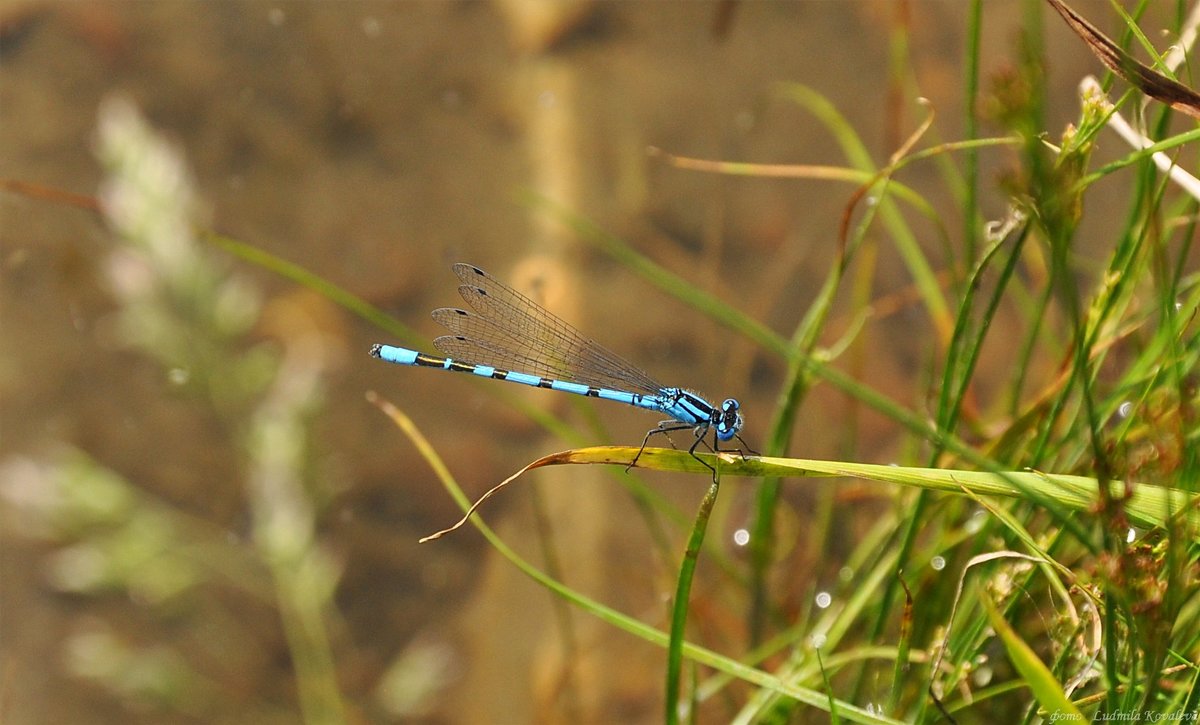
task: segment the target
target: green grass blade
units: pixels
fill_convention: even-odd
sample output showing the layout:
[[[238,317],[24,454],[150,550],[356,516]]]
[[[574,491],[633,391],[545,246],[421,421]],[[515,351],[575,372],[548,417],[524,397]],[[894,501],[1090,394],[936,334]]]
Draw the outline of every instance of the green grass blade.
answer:
[[[785,478],[810,477],[850,477],[890,483],[932,491],[1029,499],[1031,493],[1077,512],[1088,512],[1099,499],[1099,480],[1092,477],[1045,473],[1033,471],[996,472],[929,468],[792,458],[762,457],[742,458],[735,454],[698,453],[694,456],[685,451],[646,447],[639,456],[637,447],[603,446],[570,450],[544,457],[530,467],[563,464],[616,464],[626,466],[638,455],[636,467],[654,470],[682,472],[712,475],[706,464],[718,467],[722,476],[774,477]],[[1181,516],[1188,526],[1200,529],[1200,495],[1144,483],[1133,483],[1124,507],[1131,519],[1144,526],[1166,526],[1174,517]],[[1121,484],[1113,482],[1110,486],[1111,496],[1122,496]]]
[[[667,634],[564,585],[522,558],[477,516],[471,522],[498,553],[537,583],[589,614],[645,641],[666,648],[670,642]],[[743,681],[823,711],[828,711],[831,706],[829,694],[786,682],[773,675],[702,647],[683,641],[681,648],[683,655],[693,661]],[[411,420],[401,411],[377,396],[372,395],[368,398],[383,411],[401,430],[431,467],[453,498],[464,509],[468,508],[468,499],[436,451]],[[875,714],[846,701],[834,700],[841,716],[846,721],[871,725],[903,725],[900,721]],[[543,458],[538,464],[549,465]]]
[[[700,505],[681,565],[673,604],[669,636],[665,707],[665,720],[670,725],[677,724],[680,710],[679,703],[683,647],[686,637],[686,626],[691,587],[706,533],[708,523],[719,492],[719,481],[714,479]]]
[[[1083,715],[1066,696],[1054,675],[1037,656],[1033,651],[1016,633],[991,601],[987,595],[981,595],[981,600],[990,623],[1003,642],[1010,660],[1030,688],[1044,712],[1053,719],[1060,719],[1070,722],[1084,722]]]

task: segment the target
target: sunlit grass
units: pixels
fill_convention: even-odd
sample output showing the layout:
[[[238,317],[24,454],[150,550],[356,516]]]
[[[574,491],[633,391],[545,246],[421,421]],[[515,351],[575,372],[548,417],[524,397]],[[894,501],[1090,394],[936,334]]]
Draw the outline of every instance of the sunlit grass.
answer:
[[[771,358],[781,372],[772,409],[756,416],[761,454],[606,447],[598,425],[583,431],[493,382],[468,379],[574,448],[538,459],[496,489],[520,484],[544,465],[601,465],[633,497],[662,556],[680,563],[664,630],[572,588],[523,558],[489,526],[486,505],[467,520],[496,552],[566,605],[667,652],[662,679],[666,720],[913,722],[1031,722],[1041,718],[1153,713],[1157,720],[1188,718],[1200,707],[1200,459],[1200,275],[1194,258],[1199,204],[1186,169],[1196,167],[1195,128],[1175,133],[1171,110],[1107,83],[1086,87],[1070,128],[1045,127],[1044,48],[1032,12],[1011,69],[987,80],[978,77],[983,4],[973,2],[964,66],[963,138],[947,139],[938,116],[955,112],[913,105],[916,126],[881,160],[834,104],[810,87],[790,82],[764,91],[765,103],[786,104],[826,130],[845,165],[820,167],[687,158],[664,148],[651,155],[679,172],[819,180],[846,188],[841,239],[810,305],[779,332],[554,199],[526,197],[530,214],[550,216],[646,282]],[[261,316],[257,290],[230,272],[214,249],[310,290],[393,338],[419,346],[415,332],[348,290],[240,240],[197,227],[194,195],[182,159],[152,134],[129,105],[112,105],[101,120],[100,155],[108,174],[100,204],[117,242],[109,270],[122,344],[161,368],[165,380],[215,410],[242,452],[248,535],[239,542],[150,496],[80,453],[8,463],[6,496],[59,548],[49,563],[60,591],[90,597],[118,591],[168,619],[203,584],[218,580],[279,613],[302,715],[310,723],[348,719],[335,647],[337,566],[316,526],[325,485],[311,469],[309,434],[327,376],[318,341],[255,342],[250,332]],[[170,648],[136,649],[107,629],[95,626],[72,637],[67,666],[131,704],[201,719],[222,688]],[[909,299],[932,331],[911,390],[884,390],[854,363],[885,324],[872,283],[884,248],[894,252],[911,284]],[[826,387],[892,424],[901,461],[799,459],[799,425],[816,389]],[[690,596],[699,561],[746,605],[721,616],[739,624],[740,646],[720,651],[697,637]],[[715,507],[729,485],[755,488],[741,551],[706,535]],[[462,509],[471,505],[437,450],[396,405],[370,394]],[[674,507],[636,475],[641,469],[691,476],[708,487],[695,513]],[[1146,118],[1147,141],[1099,166],[1092,157],[1120,113]],[[1101,238],[1080,239],[1095,184],[1121,183],[1125,203]],[[979,379],[1001,317],[1017,321],[1004,345],[1017,362],[1005,381]],[[401,667],[380,686],[398,709],[420,700],[439,677],[409,678]],[[896,81],[910,98],[918,95],[898,24],[892,50]],[[904,176],[932,165],[953,208]],[[797,561],[841,563],[834,583],[786,569]],[[788,487],[815,488],[816,511],[795,510]],[[977,172],[985,154],[1008,165],[999,185]],[[846,450],[856,450],[856,417],[833,420]],[[873,504],[864,514],[843,502],[864,480]],[[832,310],[849,300],[854,323],[835,330]],[[982,219],[981,201],[1004,200],[1002,218]]]

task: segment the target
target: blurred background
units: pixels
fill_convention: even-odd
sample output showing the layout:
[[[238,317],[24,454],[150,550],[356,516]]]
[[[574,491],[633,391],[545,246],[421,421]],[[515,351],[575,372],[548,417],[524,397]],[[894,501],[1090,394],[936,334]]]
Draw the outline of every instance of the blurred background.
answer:
[[[0,506],[0,718],[11,723],[252,722],[655,722],[661,717],[663,650],[568,609],[501,559],[471,527],[424,546],[416,538],[454,522],[460,511],[405,436],[364,397],[372,389],[409,414],[470,495],[478,495],[535,457],[569,447],[498,397],[507,394],[559,416],[588,443],[636,444],[657,419],[643,411],[442,373],[383,365],[366,354],[373,341],[424,347],[439,331],[427,311],[460,304],[450,263],[467,260],[525,291],[664,382],[743,401],[748,444],[761,446],[785,364],[634,274],[564,223],[561,209],[593,223],[679,276],[788,337],[806,312],[837,251],[838,226],[855,185],[825,180],[730,176],[676,168],[647,148],[697,158],[777,164],[848,165],[828,128],[778,90],[796,83],[825,96],[881,166],[925,118],[921,95],[938,118],[929,141],[962,137],[966,2],[706,2],[63,3],[7,1],[0,5],[0,178],[39,185],[36,193],[0,193]],[[707,482],[698,476],[637,474],[683,515],[684,524],[654,528],[610,470],[537,471],[487,504],[482,514],[516,550],[587,595],[663,629],[687,528]],[[929,318],[903,301],[911,283],[892,247],[883,244],[871,296],[900,302],[866,328],[858,379],[914,407],[927,395],[922,362],[934,346]],[[904,434],[884,418],[859,410],[847,435],[848,401],[819,386],[800,408],[792,454],[885,463],[905,459]],[[791,518],[781,521],[777,592],[782,611],[804,612],[815,586],[835,580],[844,562],[805,557],[804,524],[825,481],[784,486]],[[324,295],[229,254],[188,231],[189,221],[273,254],[384,310],[412,331],[402,339],[349,314]],[[735,657],[746,649],[745,596],[703,561],[693,595],[692,639]],[[1044,10],[1052,134],[1078,115],[1078,79],[1100,70],[1081,42]],[[1011,67],[1033,3],[985,3],[983,78]],[[754,482],[727,480],[710,536],[738,564],[734,531],[746,525]],[[917,164],[902,177],[934,203],[953,245],[963,224],[934,164]],[[848,540],[894,491],[851,484],[835,494]],[[162,188],[161,220],[179,244],[156,252],[146,228],[113,220],[112,207],[151,205]],[[994,181],[1006,159],[1001,150],[984,154],[983,217],[1002,218],[1007,202]],[[120,178],[139,139],[156,148],[149,177]],[[109,221],[86,209],[46,189],[105,199]],[[1113,18],[1105,1],[1073,3],[1101,27]],[[736,694],[703,710],[700,720],[719,722],[736,706]],[[938,245],[932,222],[915,220],[923,244]],[[854,323],[834,312],[830,345]],[[1099,183],[1091,196],[1101,208],[1110,183]],[[1002,371],[1000,353],[981,364]]]

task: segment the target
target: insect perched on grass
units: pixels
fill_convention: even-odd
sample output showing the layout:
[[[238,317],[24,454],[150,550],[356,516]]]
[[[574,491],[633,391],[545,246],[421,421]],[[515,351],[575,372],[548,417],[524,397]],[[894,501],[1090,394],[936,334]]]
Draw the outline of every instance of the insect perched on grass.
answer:
[[[688,450],[692,456],[711,430],[714,435],[712,449],[720,452],[719,443],[736,439],[745,446],[739,435],[743,422],[738,401],[731,398],[716,406],[689,389],[661,385],[636,366],[587,337],[560,318],[473,265],[458,263],[452,268],[463,282],[458,291],[474,312],[456,308],[438,308],[431,315],[453,334],[438,337],[433,343],[446,357],[440,357],[401,347],[377,344],[370,349],[372,356],[395,364],[443,369],[629,404],[671,416],[646,433],[633,466],[652,435],[692,429],[695,438]],[[697,457],[715,476],[717,471]]]

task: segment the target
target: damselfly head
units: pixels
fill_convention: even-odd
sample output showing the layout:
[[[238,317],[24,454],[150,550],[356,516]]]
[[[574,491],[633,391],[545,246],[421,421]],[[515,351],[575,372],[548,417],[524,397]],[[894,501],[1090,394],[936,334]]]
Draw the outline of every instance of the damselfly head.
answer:
[[[721,411],[716,424],[716,435],[718,440],[725,441],[732,440],[742,428],[743,422],[738,401],[734,399],[726,399],[721,406]]]

